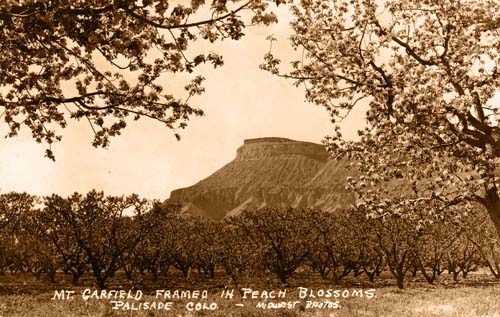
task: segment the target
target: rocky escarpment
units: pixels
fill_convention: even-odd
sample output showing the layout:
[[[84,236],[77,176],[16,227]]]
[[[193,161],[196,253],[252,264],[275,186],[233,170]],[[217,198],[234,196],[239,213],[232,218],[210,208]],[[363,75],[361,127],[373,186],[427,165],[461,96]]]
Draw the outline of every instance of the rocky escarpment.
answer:
[[[345,162],[328,160],[328,155],[323,146],[313,143],[296,141],[283,138],[260,138],[256,139],[245,140],[243,145],[237,151],[236,158],[207,178],[190,187],[174,190],[171,194],[169,201],[183,204],[185,212],[219,220],[227,216],[237,214],[243,210],[271,206],[314,207],[329,211],[348,205],[354,201],[354,197],[344,189],[345,185],[345,180],[348,175]]]
[[[279,157],[299,155],[315,160],[321,161],[325,161],[328,159],[328,155],[323,146],[314,143],[297,141],[284,138],[269,137],[265,138],[248,139],[244,141],[244,145],[238,148],[236,160],[242,161],[247,160],[260,160],[279,156]]]

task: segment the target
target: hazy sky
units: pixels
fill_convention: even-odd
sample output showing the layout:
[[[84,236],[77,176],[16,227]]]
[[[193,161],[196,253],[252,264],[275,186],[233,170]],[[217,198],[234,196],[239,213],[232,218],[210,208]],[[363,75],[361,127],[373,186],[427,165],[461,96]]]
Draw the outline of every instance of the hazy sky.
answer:
[[[3,139],[0,143],[0,192],[23,191],[41,195],[55,193],[66,195],[75,191],[86,192],[94,188],[114,195],[136,193],[149,198],[165,199],[173,189],[191,185],[214,172],[235,157],[237,147],[242,144],[244,139],[268,136],[284,137],[320,143],[324,136],[333,131],[326,109],[304,102],[303,89],[294,87],[290,81],[278,78],[257,68],[270,45],[265,39],[271,32],[280,40],[273,44],[273,51],[283,56],[295,54],[288,46],[288,12],[279,10],[280,23],[269,28],[255,27],[246,30],[247,36],[238,41],[225,41],[217,47],[217,52],[224,55],[225,65],[217,70],[207,72],[205,85],[206,91],[202,96],[191,99],[204,110],[205,116],[192,119],[186,129],[181,131],[181,141],[176,140],[171,130],[158,123],[143,120],[131,123],[120,137],[112,139],[110,147],[106,149],[91,147],[92,133],[87,122],[71,123],[63,133],[63,141],[53,146],[56,162],[43,157],[45,146],[36,144],[29,134],[9,139]],[[357,127],[361,114],[354,114],[350,120],[344,123],[346,135],[353,135]],[[5,134],[5,126],[0,126],[0,133]],[[166,83],[168,87],[177,84]]]

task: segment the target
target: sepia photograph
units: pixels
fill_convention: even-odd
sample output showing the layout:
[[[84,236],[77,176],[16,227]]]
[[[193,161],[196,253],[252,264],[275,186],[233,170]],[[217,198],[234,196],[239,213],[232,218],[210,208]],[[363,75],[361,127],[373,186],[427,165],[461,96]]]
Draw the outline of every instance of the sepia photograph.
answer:
[[[435,316],[500,317],[500,27],[500,2],[496,0],[0,0],[0,317],[140,316],[245,316],[266,317]]]

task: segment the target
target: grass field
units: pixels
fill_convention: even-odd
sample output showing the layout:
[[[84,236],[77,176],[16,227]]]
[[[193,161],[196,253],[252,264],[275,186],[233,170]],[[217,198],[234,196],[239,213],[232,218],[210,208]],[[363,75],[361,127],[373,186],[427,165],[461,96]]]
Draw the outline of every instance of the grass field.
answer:
[[[223,277],[212,280],[194,276],[185,281],[176,276],[162,279],[149,287],[141,287],[144,295],[140,301],[124,300],[130,304],[142,302],[172,302],[172,309],[131,310],[113,309],[113,304],[105,299],[94,299],[84,300],[81,295],[85,288],[90,288],[90,277],[86,277],[79,287],[70,287],[66,280],[60,278],[58,283],[50,284],[45,281],[37,280],[26,274],[0,277],[0,316],[230,316],[481,316],[500,317],[500,283],[492,279],[485,273],[473,273],[467,280],[457,284],[451,283],[445,275],[438,285],[427,285],[418,277],[408,282],[406,289],[400,290],[392,285],[392,280],[387,276],[383,277],[374,285],[353,279],[346,280],[344,285],[336,286],[309,274],[299,274],[285,287],[275,281],[253,276],[239,287],[250,287],[256,290],[286,290],[286,297],[278,299],[251,299],[249,292],[244,300],[236,290],[233,300],[221,298],[221,293],[227,280]],[[155,298],[155,289],[177,290],[207,290],[209,298],[201,300]],[[339,290],[340,297],[325,298],[299,298],[299,287],[306,287],[313,290],[328,289]],[[189,302],[215,303],[218,309],[212,310],[190,311],[185,307]],[[272,309],[264,309],[256,307],[259,302],[278,302],[291,302],[290,308]],[[75,291],[75,295],[70,300],[51,300],[56,290],[70,289]],[[313,301],[320,303],[327,301],[341,307],[335,308],[309,308]],[[110,289],[130,288],[124,279],[114,278],[114,284],[109,285]],[[353,295],[353,291],[367,290],[375,288],[375,297],[371,298],[365,296]],[[342,298],[342,292],[351,295]]]

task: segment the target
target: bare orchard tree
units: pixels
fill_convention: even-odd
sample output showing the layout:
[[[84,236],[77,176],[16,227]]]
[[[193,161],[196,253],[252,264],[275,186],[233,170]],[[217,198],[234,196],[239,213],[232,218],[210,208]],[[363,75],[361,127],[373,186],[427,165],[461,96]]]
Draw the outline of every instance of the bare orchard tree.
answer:
[[[88,270],[88,257],[83,249],[76,239],[73,232],[68,226],[67,221],[61,221],[61,216],[58,205],[60,206],[63,202],[63,199],[57,196],[46,197],[45,206],[36,216],[36,225],[41,235],[45,237],[49,244],[53,246],[55,256],[63,272],[71,274],[73,284],[77,284],[79,279]]]
[[[162,227],[164,236],[163,237],[163,251],[170,259],[172,266],[179,270],[185,279],[189,278],[190,271],[195,265],[197,257],[197,252],[199,245],[197,244],[195,235],[197,227],[194,222],[194,218],[190,215],[174,214],[163,220]]]
[[[408,272],[412,267],[414,262],[414,251],[417,246],[420,235],[412,220],[406,217],[399,215],[386,215],[388,216],[370,219],[369,224],[373,229],[377,238],[377,247],[384,256],[389,270],[396,280],[398,288],[404,288],[404,284],[405,278]]]
[[[99,288],[105,288],[106,280],[114,274],[118,267],[117,263],[121,255],[135,247],[158,223],[155,218],[162,216],[149,214],[159,209],[152,209],[152,203],[135,195],[124,197],[105,196],[102,192],[91,191],[84,196],[77,194],[64,198],[54,195],[47,199],[46,207],[57,221],[63,225],[61,229],[70,231],[75,242],[84,252]],[[126,211],[132,212],[134,216],[125,216]]]
[[[455,251],[459,249],[458,245],[463,245],[463,241],[464,235],[462,231],[451,223],[441,219],[429,222],[424,228],[414,252],[414,258],[416,267],[422,274],[429,284],[433,284],[438,277],[444,271],[450,255],[457,255]]]
[[[242,281],[242,278],[250,276],[255,270],[255,264],[258,263],[258,254],[254,250],[254,245],[251,239],[240,226],[227,223],[225,223],[218,235],[217,246],[218,244],[217,253],[217,261],[224,271],[229,277],[235,288],[240,289],[239,285]],[[230,219],[225,221],[231,222]]]
[[[159,224],[152,229],[137,245],[133,250],[130,250],[130,256],[124,258],[123,265],[127,275],[132,274],[127,272],[125,266],[129,266],[129,272],[135,269],[142,274],[146,269],[151,275],[152,281],[156,281],[160,274],[165,275],[172,263],[172,258],[167,247],[170,244],[165,241],[165,236],[168,237],[167,228],[168,217],[176,216],[179,212],[181,206],[177,205],[164,204],[154,206],[154,208],[159,208],[164,216],[156,219]]]
[[[27,253],[34,254],[29,250],[39,246],[37,239],[33,239],[33,232],[29,231],[33,222],[31,218],[37,208],[38,199],[36,196],[25,193],[10,192],[0,195],[0,273],[4,272],[7,268],[12,272],[25,271],[34,271],[33,267],[27,261],[28,256]],[[35,269],[41,273],[34,273],[39,277],[42,272],[43,268]]]
[[[359,237],[359,231],[365,230],[363,226],[358,226],[349,215],[347,211],[339,211],[337,215],[323,212],[318,212],[317,217],[318,218],[310,229],[319,234],[319,238],[311,247],[311,251],[308,258],[312,268],[319,273],[325,279],[331,279],[338,285],[343,278],[361,268],[361,247]]]
[[[0,194],[0,231],[4,231],[8,232],[14,230],[19,226],[21,222],[23,217],[34,209],[38,202],[38,198],[36,196],[25,193],[9,192],[11,193]]]
[[[286,283],[289,278],[299,267],[303,265],[312,251],[312,246],[319,240],[319,234],[313,230],[311,225],[315,218],[316,211],[307,209],[279,208],[264,208],[259,210],[249,211],[245,211],[241,214],[230,219],[228,223],[240,228],[242,233],[249,236],[253,242],[252,249],[257,255],[257,259],[261,267],[275,274],[282,283]]]

